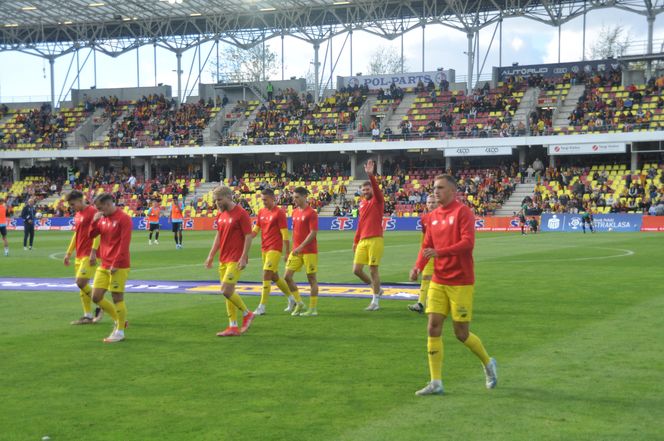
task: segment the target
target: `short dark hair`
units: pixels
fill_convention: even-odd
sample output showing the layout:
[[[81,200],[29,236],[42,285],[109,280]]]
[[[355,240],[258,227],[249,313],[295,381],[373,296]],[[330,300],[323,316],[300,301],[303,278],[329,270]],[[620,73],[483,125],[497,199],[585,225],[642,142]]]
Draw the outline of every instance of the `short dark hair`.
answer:
[[[294,189],[294,193],[298,194],[302,196],[307,196],[311,193],[304,187],[300,186]]]
[[[77,190],[73,190],[68,193],[67,193],[65,197],[65,201],[70,202],[74,200],[84,199],[83,198],[83,194],[81,191]]]
[[[438,180],[445,180],[456,188],[457,187],[457,183],[456,179],[452,176],[448,174],[442,174],[437,176],[436,175],[434,182]]]
[[[273,189],[269,188],[264,188],[266,189],[262,190],[261,194],[265,196],[274,197],[275,195],[275,193]]]
[[[110,202],[108,201],[114,202],[114,198],[112,194],[107,192],[103,192],[96,197],[94,201],[96,203],[94,204]]]

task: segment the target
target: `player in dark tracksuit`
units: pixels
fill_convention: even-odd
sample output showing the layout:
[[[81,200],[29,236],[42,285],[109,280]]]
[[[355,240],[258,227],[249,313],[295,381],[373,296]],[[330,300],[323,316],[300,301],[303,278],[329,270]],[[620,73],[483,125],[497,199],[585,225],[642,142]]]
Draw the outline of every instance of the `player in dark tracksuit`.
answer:
[[[27,249],[28,243],[29,241],[29,249],[32,250],[34,238],[35,231],[35,227],[36,213],[34,205],[34,199],[30,198],[27,203],[23,208],[21,214],[21,218],[23,219],[24,227],[24,242],[23,240],[24,249]]]

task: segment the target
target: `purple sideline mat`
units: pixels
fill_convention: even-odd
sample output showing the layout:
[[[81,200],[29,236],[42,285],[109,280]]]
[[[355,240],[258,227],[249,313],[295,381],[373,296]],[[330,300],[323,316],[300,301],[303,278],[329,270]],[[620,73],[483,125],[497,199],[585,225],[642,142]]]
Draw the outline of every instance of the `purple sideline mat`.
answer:
[[[219,294],[220,284],[216,281],[179,281],[131,280],[127,282],[125,292],[131,293],[188,294]],[[79,291],[72,278],[14,278],[0,277],[0,290],[23,291],[55,291],[62,292]],[[365,285],[353,284],[341,284],[319,283],[319,295],[325,297],[371,298],[371,288]],[[417,299],[420,285],[410,284],[390,284],[382,286],[384,291],[384,299],[409,300]],[[237,292],[242,295],[260,295],[262,284],[254,282],[240,282],[237,286]],[[309,286],[305,284],[298,284],[301,294],[309,295]],[[272,291],[272,295],[283,295],[275,286]]]

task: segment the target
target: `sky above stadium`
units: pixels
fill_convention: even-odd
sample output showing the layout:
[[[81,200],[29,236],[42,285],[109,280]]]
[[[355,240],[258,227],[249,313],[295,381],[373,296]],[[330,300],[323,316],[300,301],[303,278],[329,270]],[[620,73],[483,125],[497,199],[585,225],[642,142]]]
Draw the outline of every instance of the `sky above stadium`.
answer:
[[[552,63],[558,61],[558,29],[537,22],[521,18],[506,19],[503,24],[502,65],[518,62],[522,64]],[[48,62],[34,56],[12,52],[1,52],[0,58],[0,102],[50,101],[50,83]],[[144,86],[155,86],[154,54],[152,45],[139,49],[139,71],[137,80],[137,61],[136,50],[114,59],[98,53],[97,57],[97,88],[127,87]],[[424,71],[434,70],[440,67],[455,69],[457,76],[466,76],[467,60],[464,53],[467,49],[467,39],[464,33],[438,25],[426,27]],[[644,16],[615,9],[591,11],[587,17],[586,52],[596,42],[602,27],[622,26],[632,42],[641,42],[644,54],[647,35],[646,20]],[[287,36],[284,41],[285,51],[285,78],[306,76],[313,68],[313,49],[310,44]],[[400,52],[400,39],[390,41],[362,32],[355,32],[353,38],[353,73],[365,72],[372,53],[380,46],[392,46]],[[576,61],[582,58],[582,16],[562,26],[561,61]],[[404,35],[404,50],[407,72],[422,71],[422,31],[418,28]],[[172,85],[174,95],[177,91],[176,59],[173,53],[157,48],[157,82]],[[63,85],[72,56],[67,55],[58,59],[55,66],[56,98],[65,94],[72,82],[77,89],[75,60],[64,90]],[[350,55],[348,42],[339,57],[346,36],[342,35],[334,38],[332,44],[333,58],[338,61],[333,75],[350,75]],[[188,90],[194,85],[198,63],[193,49],[183,55],[183,89],[193,60],[193,75],[189,82]],[[491,75],[491,66],[497,66],[499,61],[498,32],[483,67],[482,76]],[[80,74],[80,88],[85,89],[95,84],[91,56]],[[490,26],[480,32],[480,62],[484,57],[495,28]],[[659,16],[655,22],[655,52],[660,52],[664,34],[664,16]],[[277,55],[278,67],[273,79],[281,79],[281,39],[273,39],[267,43]],[[200,80],[204,83],[214,83],[212,69],[205,69]],[[324,82],[330,78],[329,58],[323,73]],[[210,50],[211,45],[204,45],[201,52],[204,60]],[[79,55],[81,66],[89,51],[83,49]],[[321,45],[321,64],[327,46]],[[194,87],[193,95],[197,95],[198,88]]]

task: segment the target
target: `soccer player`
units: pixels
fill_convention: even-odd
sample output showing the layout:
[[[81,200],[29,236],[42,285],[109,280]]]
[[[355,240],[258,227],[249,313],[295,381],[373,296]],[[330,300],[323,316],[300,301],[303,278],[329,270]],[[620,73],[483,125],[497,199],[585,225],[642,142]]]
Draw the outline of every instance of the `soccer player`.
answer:
[[[27,247],[29,243],[29,249],[32,250],[34,239],[35,231],[36,211],[34,205],[34,198],[29,198],[28,202],[23,208],[21,213],[21,217],[24,222],[24,241],[23,239],[24,250],[28,249]]]
[[[369,159],[365,165],[365,170],[370,180],[363,183],[361,189],[363,199],[360,203],[359,212],[359,221],[353,244],[354,258],[353,272],[363,282],[372,287],[373,295],[372,299],[366,310],[371,311],[379,310],[379,300],[383,292],[380,285],[379,265],[382,258],[384,247],[382,218],[384,213],[384,196],[374,175],[375,162]],[[369,265],[370,276],[364,272],[364,265]]]
[[[304,187],[296,187],[293,193],[293,200],[296,207],[292,212],[293,249],[288,259],[286,267],[285,280],[294,296],[299,293],[298,288],[293,279],[294,273],[300,270],[304,267],[310,287],[310,298],[309,309],[303,313],[299,303],[292,312],[292,316],[317,316],[318,284],[316,275],[317,271],[318,255],[317,245],[318,215],[316,211],[309,206],[307,198],[310,192]]]
[[[127,310],[124,300],[124,291],[130,268],[130,255],[129,250],[132,232],[132,222],[130,217],[120,209],[116,207],[113,197],[110,193],[101,193],[96,198],[94,202],[98,212],[94,215],[90,230],[90,237],[100,236],[100,250],[101,264],[95,272],[92,295],[92,300],[107,314],[112,318],[115,324],[113,331],[103,341],[107,343],[115,343],[125,340],[125,334]],[[113,303],[104,298],[106,291],[111,291]]]
[[[5,257],[9,256],[9,247],[7,237],[7,215],[8,211],[3,198],[0,198],[0,235],[2,239],[4,246],[4,255]]]
[[[288,305],[284,312],[292,312],[297,308],[302,309],[304,305],[298,292],[291,293],[288,284],[277,275],[282,253],[286,261],[290,251],[290,244],[287,225],[287,219],[283,210],[276,205],[274,190],[268,188],[263,190],[261,195],[264,206],[258,213],[256,224],[253,230],[254,238],[260,231],[263,268],[263,283],[260,303],[254,314],[264,315],[271,290],[271,282],[275,282],[279,288],[288,299]]]
[[[155,235],[155,240],[154,242],[157,246],[159,243],[159,238],[160,226],[159,222],[160,218],[160,213],[161,209],[159,205],[159,202],[155,200],[152,205],[148,210],[147,214],[147,218],[149,225],[149,245],[153,245],[152,244],[153,231]]]
[[[213,190],[213,197],[219,211],[216,220],[217,232],[205,264],[206,268],[211,268],[215,255],[219,250],[219,275],[221,283],[221,292],[226,299],[226,307],[230,325],[223,331],[216,334],[221,337],[238,336],[247,331],[254,318],[254,314],[249,310],[241,298],[235,291],[235,286],[239,279],[241,272],[248,264],[248,254],[253,237],[250,218],[247,212],[241,207],[233,202],[233,194],[231,188],[224,186],[220,186]],[[243,317],[242,329],[238,328],[237,311],[242,311]]]
[[[585,210],[581,213],[582,219],[582,226],[583,232],[585,235],[586,231],[586,225],[587,223],[592,234],[593,232],[594,234],[594,220],[593,216],[588,209],[583,209]]]
[[[174,234],[174,238],[176,245],[176,249],[181,249],[182,247],[183,214],[184,208],[184,201],[177,199],[173,198],[170,214],[172,226],[172,230]]]
[[[530,230],[533,234],[537,234],[538,232],[539,227],[539,223],[536,217],[532,217],[529,222],[530,226]]]
[[[95,324],[92,308],[92,289],[89,285],[89,281],[96,267],[96,255],[100,242],[99,236],[93,240],[90,236],[90,227],[97,210],[86,202],[82,192],[73,190],[65,196],[65,200],[76,213],[74,219],[74,233],[64,257],[64,265],[69,267],[73,251],[76,257],[74,265],[76,284],[79,288],[80,297],[83,309],[83,316],[79,319],[70,323],[73,325]]]
[[[434,268],[434,263],[433,259],[428,259],[428,261],[422,272],[422,277],[419,294],[418,302],[408,306],[409,310],[420,313],[425,311],[425,304],[428,291]],[[429,223],[429,215],[437,206],[435,196],[434,194],[429,194],[426,200],[426,210],[421,217],[421,224],[423,236],[422,241],[424,240]]]
[[[527,227],[528,223],[526,217],[526,205],[524,204],[522,208],[518,213],[519,223],[521,231],[521,234],[525,236],[527,233]]]
[[[415,281],[426,265],[426,259],[434,259],[434,272],[428,293],[426,312],[428,316],[428,356],[431,381],[427,386],[415,393],[419,395],[443,394],[442,372],[443,358],[443,345],[442,332],[444,320],[451,314],[456,337],[478,357],[484,367],[486,388],[492,389],[497,385],[497,367],[495,359],[490,358],[479,337],[470,332],[474,289],[474,264],[472,255],[475,241],[475,221],[473,213],[469,208],[456,200],[456,180],[451,175],[440,175],[435,178],[434,189],[439,206],[430,214],[429,225],[422,247],[422,252],[410,274],[410,279]]]

